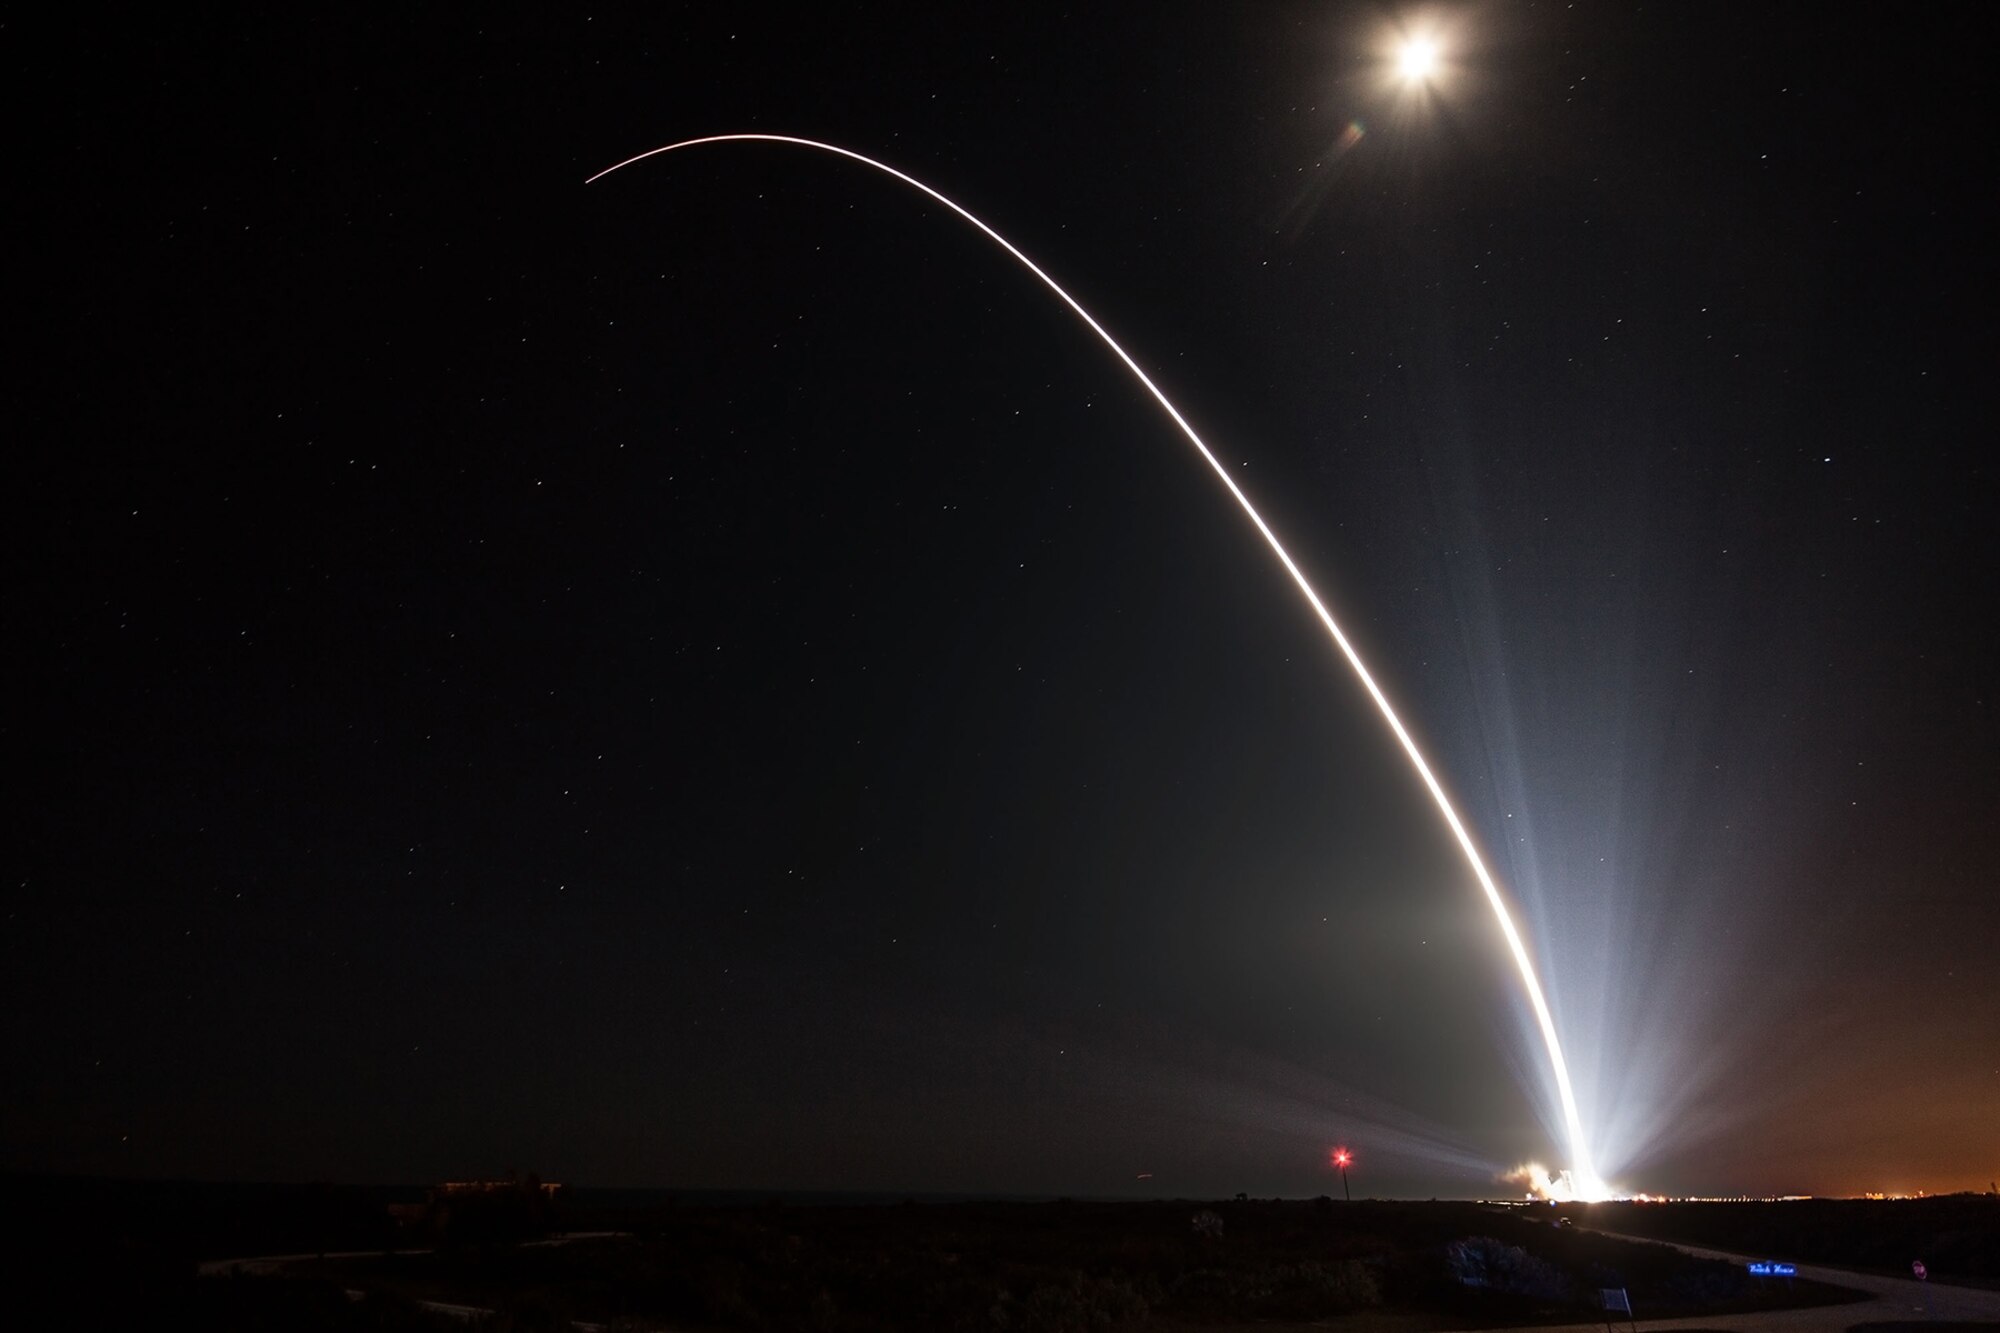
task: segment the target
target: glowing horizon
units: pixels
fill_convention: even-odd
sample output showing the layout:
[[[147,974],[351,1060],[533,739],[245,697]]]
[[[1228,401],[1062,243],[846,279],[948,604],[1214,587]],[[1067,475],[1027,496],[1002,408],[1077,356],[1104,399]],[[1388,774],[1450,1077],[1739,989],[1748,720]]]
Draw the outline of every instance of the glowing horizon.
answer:
[[[850,159],[901,181],[957,214],[997,244],[1067,305],[1125,366],[1156,401],[1216,475],[1282,565],[1349,664],[1410,761],[1458,843],[1493,912],[1518,969],[1547,1050],[1570,1143],[1570,1176],[1578,1199],[1599,1199],[1609,1194],[1595,1170],[1554,1020],[1530,957],[1498,885],[1443,788],[1387,698],[1323,601],[1275,534],[1227,470],[1167,396],[1098,321],[1056,281],[990,225],[936,189],[884,163],[839,146],[799,137],[759,133],[732,133],[679,141],[629,157],[586,178],[586,186],[638,162],[682,149],[721,143],[762,142],[803,147]]]

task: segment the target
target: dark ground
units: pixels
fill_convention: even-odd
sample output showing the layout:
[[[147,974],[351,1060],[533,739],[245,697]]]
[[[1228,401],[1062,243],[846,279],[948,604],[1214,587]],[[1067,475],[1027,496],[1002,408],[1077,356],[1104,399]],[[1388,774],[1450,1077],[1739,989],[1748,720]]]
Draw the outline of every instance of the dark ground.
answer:
[[[1877,1200],[1808,1199],[1778,1202],[1683,1203],[1670,1205],[1606,1204],[1566,1209],[1580,1225],[1792,1261],[1834,1266],[1908,1278],[1912,1260],[1923,1260],[1932,1279],[1976,1286],[2000,1286],[2000,1194],[1958,1194],[1915,1199]]]
[[[1758,1284],[1737,1267],[1592,1232],[1593,1227],[1699,1242],[1779,1258],[1896,1270],[1913,1245],[1938,1278],[1980,1278],[2000,1249],[2000,1200],[1978,1196],[1903,1201],[1544,1208],[1453,1202],[1224,1201],[1069,1201],[751,1202],[657,1192],[578,1191],[562,1211],[568,1231],[620,1230],[629,1236],[546,1247],[446,1243],[434,1252],[299,1263],[283,1278],[195,1278],[200,1258],[384,1248],[394,1243],[385,1205],[421,1198],[422,1190],[109,1182],[11,1177],[5,1189],[35,1237],[9,1286],[15,1310],[36,1309],[41,1327],[92,1327],[152,1316],[212,1329],[429,1327],[417,1298],[506,1310],[510,1327],[553,1327],[566,1319],[626,1320],[628,1327],[868,1330],[908,1328],[1001,1330],[1277,1326],[1332,1320],[1412,1332],[1594,1319],[1597,1288],[1622,1285],[1647,1320],[1840,1301],[1842,1292],[1813,1284]],[[344,1288],[370,1291],[367,1303],[348,1301]]]
[[[591,1219],[622,1224],[631,1238],[501,1254],[470,1250],[330,1264],[325,1272],[350,1285],[457,1303],[544,1307],[583,1319],[634,1316],[688,1326],[851,1329],[1053,1329],[1307,1322],[1352,1315],[1396,1316],[1413,1328],[1445,1329],[1594,1319],[1599,1287],[1624,1287],[1654,1319],[1840,1301],[1842,1292],[1808,1283],[1786,1292],[1759,1286],[1734,1265],[1697,1260],[1668,1249],[1555,1226],[1553,1213],[1475,1204],[1246,1200],[1242,1201],[967,1203],[842,1206],[680,1207]]]

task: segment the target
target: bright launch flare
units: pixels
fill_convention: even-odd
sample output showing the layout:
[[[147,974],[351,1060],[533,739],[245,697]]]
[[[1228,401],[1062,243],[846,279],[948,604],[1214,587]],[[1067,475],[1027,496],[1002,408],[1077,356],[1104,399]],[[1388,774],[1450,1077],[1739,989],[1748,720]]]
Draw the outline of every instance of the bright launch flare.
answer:
[[[1517,1168],[1503,1177],[1506,1182],[1524,1187],[1530,1196],[1554,1203],[1590,1201],[1603,1197],[1606,1192],[1601,1190],[1594,1196],[1587,1196],[1579,1187],[1571,1171],[1565,1170],[1552,1174],[1538,1164],[1530,1163]]]
[[[643,160],[682,149],[717,143],[758,142],[787,144],[841,156],[895,178],[956,213],[996,243],[1067,305],[1101,340],[1157,402],[1201,456],[1269,546],[1349,664],[1401,746],[1450,828],[1489,903],[1520,973],[1548,1051],[1570,1143],[1572,1178],[1577,1198],[1601,1198],[1606,1193],[1593,1168],[1565,1060],[1550,1011],[1524,943],[1496,883],[1442,787],[1386,697],[1315,590],[1236,482],[1169,399],[1093,316],[1020,250],[972,213],[924,183],[879,161],[831,144],[789,136],[741,133],[704,137],[670,144],[626,159],[588,178],[588,184]]]

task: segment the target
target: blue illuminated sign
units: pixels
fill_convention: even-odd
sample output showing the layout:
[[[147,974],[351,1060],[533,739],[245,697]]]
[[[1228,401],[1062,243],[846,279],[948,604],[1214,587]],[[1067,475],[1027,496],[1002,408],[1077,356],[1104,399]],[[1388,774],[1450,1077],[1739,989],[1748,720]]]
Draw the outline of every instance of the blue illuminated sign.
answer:
[[[1796,1275],[1796,1265],[1788,1263],[1768,1262],[1752,1262],[1747,1265],[1749,1273],[1755,1276],[1778,1276],[1791,1277]]]

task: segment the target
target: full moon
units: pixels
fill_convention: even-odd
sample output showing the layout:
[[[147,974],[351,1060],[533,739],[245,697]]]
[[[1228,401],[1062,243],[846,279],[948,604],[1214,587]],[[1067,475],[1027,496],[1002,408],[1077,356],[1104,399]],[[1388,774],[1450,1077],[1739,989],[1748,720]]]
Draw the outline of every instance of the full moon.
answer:
[[[1398,59],[1399,71],[1405,81],[1414,83],[1427,80],[1435,70],[1437,62],[1437,49],[1435,43],[1428,38],[1418,37],[1406,41],[1401,48]]]

